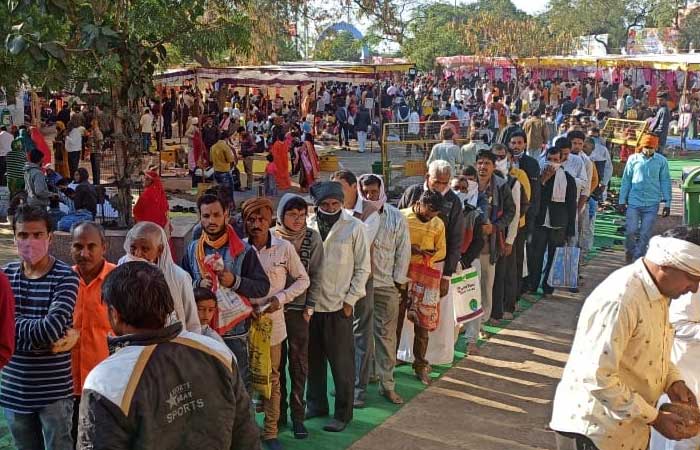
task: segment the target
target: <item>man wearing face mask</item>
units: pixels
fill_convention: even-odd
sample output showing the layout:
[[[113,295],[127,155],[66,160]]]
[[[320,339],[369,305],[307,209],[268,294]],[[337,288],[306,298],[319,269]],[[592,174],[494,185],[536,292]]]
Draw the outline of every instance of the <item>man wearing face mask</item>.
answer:
[[[26,206],[19,209],[14,217],[13,230],[20,261],[8,264],[3,270],[9,279],[16,301],[15,311],[16,351],[3,370],[3,382],[0,388],[0,402],[16,446],[19,450],[46,448],[58,450],[72,450],[74,446],[71,430],[73,410],[73,380],[71,370],[71,349],[78,339],[78,334],[72,327],[74,309],[78,292],[79,278],[68,265],[48,254],[52,232],[51,219],[44,209]]]
[[[319,296],[315,300],[315,311],[310,323],[309,338],[309,372],[307,390],[307,418],[326,416],[330,413],[327,395],[327,363],[330,363],[336,393],[334,419],[324,426],[324,431],[339,432],[344,430],[353,417],[353,396],[355,365],[353,334],[353,307],[365,294],[365,288],[371,269],[369,245],[361,222],[348,214],[342,207],[344,198],[342,186],[336,182],[320,182],[311,186],[311,194],[316,206],[316,214],[308,220],[308,226],[319,232],[323,241],[325,260],[333,262],[331,270],[323,271]]]
[[[374,372],[379,380],[381,395],[394,404],[400,404],[404,401],[395,391],[393,372],[396,361],[396,331],[398,322],[400,298],[399,290],[404,290],[408,281],[407,273],[411,255],[411,249],[407,221],[398,209],[387,203],[382,179],[376,175],[366,174],[361,176],[358,181],[358,194],[363,200],[377,209],[380,217],[379,229],[371,251],[374,295],[374,317],[372,322],[374,346]]]
[[[405,190],[397,205],[399,209],[409,208],[418,201],[425,190],[431,190],[442,193],[444,200],[439,216],[445,225],[447,246],[447,254],[445,258],[440,289],[441,298],[448,294],[449,280],[455,271],[461,255],[460,251],[464,235],[465,225],[462,202],[456,194],[451,190],[449,185],[452,175],[452,167],[447,161],[437,160],[429,164],[424,183],[411,186]]]
[[[373,278],[370,273],[365,289],[366,295],[356,303],[353,312],[354,316],[353,325],[353,331],[355,343],[355,382],[354,407],[361,408],[365,406],[366,391],[370,375],[370,365],[373,358],[374,348],[372,335],[374,307]],[[331,180],[338,183],[342,186],[344,197],[344,208],[346,212],[359,220],[363,223],[368,247],[371,251],[379,229],[380,221],[378,210],[381,204],[377,202],[368,201],[362,196],[356,176],[351,172],[344,169],[333,174]]]
[[[503,144],[495,144],[492,149],[497,159],[497,164],[496,174],[504,175],[510,187],[515,207],[515,214],[508,227],[503,255],[499,259],[496,266],[493,294],[493,302],[492,319],[497,321],[501,319],[513,320],[520,286],[525,238],[525,215],[529,209],[531,192],[529,180],[525,172],[513,166],[513,158],[511,152]],[[503,160],[507,164],[502,164]]]
[[[660,202],[664,203],[662,216],[667,217],[670,213],[670,207],[672,195],[671,182],[668,163],[664,156],[656,152],[659,142],[659,138],[650,134],[645,134],[639,142],[639,152],[631,156],[628,160],[623,173],[619,199],[619,207],[622,212],[626,212],[626,259],[628,263],[640,258],[645,252],[655,224]]]
[[[469,354],[478,354],[478,349],[476,345],[482,323],[490,320],[495,272],[495,265],[506,250],[505,246],[506,232],[516,214],[516,208],[512,195],[510,187],[505,179],[495,175],[496,165],[496,155],[489,150],[481,150],[477,156],[477,169],[479,194],[482,200],[485,223],[482,227],[482,234],[485,242],[480,255],[481,273],[480,279],[484,316],[466,323],[465,335],[468,345]]]
[[[525,245],[530,246],[532,241],[532,236],[536,227],[535,224],[537,214],[539,210],[541,185],[540,180],[540,166],[536,159],[526,154],[525,150],[528,145],[527,137],[524,132],[516,132],[511,136],[508,148],[511,154],[513,167],[524,171],[528,179],[530,188],[529,205],[525,212],[524,228],[519,233],[515,248],[516,256],[516,262],[518,273],[522,274],[523,272],[525,253]],[[517,293],[521,294],[526,290],[527,286],[526,280],[521,277],[519,277]],[[530,253],[528,250],[528,265],[532,263]],[[523,228],[523,222],[521,222],[519,227]],[[524,185],[524,180],[521,180],[521,184]]]
[[[572,176],[564,170],[561,162],[562,150],[558,147],[551,147],[546,152],[547,162],[542,175],[541,207],[536,219],[537,228],[533,236],[532,249],[534,253],[532,266],[528,265],[530,289],[536,291],[542,282],[544,294],[549,296],[554,290],[547,284],[547,280],[556,248],[565,245],[567,239],[575,234],[576,228],[576,215],[578,192],[576,182]],[[544,252],[547,251],[547,264],[543,271]]]

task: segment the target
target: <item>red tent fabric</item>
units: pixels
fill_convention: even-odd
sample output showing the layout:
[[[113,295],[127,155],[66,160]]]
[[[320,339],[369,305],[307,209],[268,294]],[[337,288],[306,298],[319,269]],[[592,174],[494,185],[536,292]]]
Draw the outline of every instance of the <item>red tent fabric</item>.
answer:
[[[35,127],[32,127],[30,136],[35,145],[37,149],[41,151],[43,155],[43,164],[47,164],[51,162],[52,158],[50,149],[39,129]]]

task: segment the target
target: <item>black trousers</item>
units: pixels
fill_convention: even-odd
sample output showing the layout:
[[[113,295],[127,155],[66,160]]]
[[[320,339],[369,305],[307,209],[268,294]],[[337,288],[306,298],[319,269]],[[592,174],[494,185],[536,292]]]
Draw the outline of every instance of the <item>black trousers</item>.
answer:
[[[579,434],[567,433],[564,434],[556,432],[556,436],[557,450],[598,450],[594,443],[587,437]]]
[[[502,319],[504,311],[512,313],[515,311],[515,303],[518,295],[517,286],[516,258],[515,245],[513,245],[513,249],[510,255],[507,256],[503,255],[499,258],[496,264],[494,282],[492,293],[492,307],[491,318],[498,320]]]
[[[564,245],[566,241],[566,234],[564,229],[551,229],[540,225],[533,236],[533,244],[534,256],[533,267],[529,268],[530,272],[530,283],[533,288],[537,288],[542,283],[543,291],[548,294],[554,291],[547,283],[548,278],[556,248]],[[543,270],[543,265],[545,250],[547,253],[547,262]]]
[[[100,185],[101,177],[101,164],[102,154],[94,152],[90,154],[90,160],[92,172],[93,182],[94,185]]]
[[[287,331],[287,339],[283,342],[280,369],[281,398],[280,405],[280,417],[286,417],[288,405],[291,409],[292,421],[302,423],[304,419],[306,403],[304,396],[308,371],[309,323],[305,322],[302,310],[289,310],[284,313]],[[291,383],[291,391],[288,398],[286,376],[287,361]]]
[[[69,174],[71,179],[79,167],[81,155],[82,151],[75,151],[71,152],[67,152],[68,156],[68,162],[70,174]]]
[[[513,248],[513,252],[515,253],[516,265],[517,288],[516,290],[517,296],[521,295],[524,291],[526,287],[523,277],[523,273],[526,241],[527,242],[529,234],[527,231],[527,227],[519,228],[518,234],[516,237]],[[529,257],[528,262],[529,264]]]
[[[172,117],[168,117],[168,115],[164,116],[164,135],[165,139],[171,139],[172,137]]]
[[[7,172],[6,156],[0,156],[0,186],[7,186],[6,172]]]
[[[342,309],[335,312],[317,312],[312,316],[309,333],[309,371],[307,389],[307,407],[310,412],[320,414],[329,412],[327,393],[327,365],[329,362],[335,387],[335,406],[334,419],[346,423],[350,422],[353,417],[353,406],[355,363],[353,333],[352,329],[353,321],[353,316],[345,317]]]
[[[339,123],[338,133],[339,141],[340,146],[346,145],[344,146],[349,146],[350,133],[351,125],[346,122],[344,123]]]

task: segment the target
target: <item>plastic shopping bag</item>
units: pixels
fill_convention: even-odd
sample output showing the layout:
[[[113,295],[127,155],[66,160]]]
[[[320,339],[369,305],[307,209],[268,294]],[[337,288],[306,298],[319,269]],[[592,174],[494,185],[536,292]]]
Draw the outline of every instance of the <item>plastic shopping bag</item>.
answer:
[[[465,323],[483,316],[484,312],[482,305],[479,272],[474,268],[470,268],[452,276],[450,283],[453,293],[453,299],[456,323]]]
[[[409,267],[408,277],[410,280],[408,291],[408,298],[410,303],[410,307],[407,316],[411,321],[422,328],[432,331],[438,327],[439,321],[440,284],[441,276],[441,271],[430,267],[427,263],[411,263]]]
[[[267,315],[263,315],[252,322],[249,337],[249,368],[253,389],[265,398],[269,399],[271,395],[271,379],[272,365],[270,352],[272,328],[272,319]]]
[[[217,302],[217,308],[212,320],[212,327],[218,334],[223,335],[252,314],[253,309],[248,299],[238,294],[234,291],[218,284],[218,280],[217,273],[223,269],[223,260],[220,254],[216,253],[204,257],[204,267],[213,283],[212,290],[215,293]]]
[[[552,288],[578,288],[578,274],[580,251],[579,247],[565,246],[556,248],[547,282]]]

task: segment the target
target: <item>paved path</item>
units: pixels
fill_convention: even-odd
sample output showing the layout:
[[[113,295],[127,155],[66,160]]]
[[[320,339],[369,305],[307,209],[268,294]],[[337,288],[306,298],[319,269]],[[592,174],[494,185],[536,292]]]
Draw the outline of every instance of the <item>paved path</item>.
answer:
[[[481,355],[466,358],[384,423],[352,446],[351,450],[446,450],[469,449],[489,450],[540,449],[555,449],[554,434],[546,428],[550,418],[552,397],[568,356],[579,312],[586,295],[605,277],[624,263],[624,254],[620,252],[606,252],[601,254],[584,268],[584,285],[578,295],[564,293],[539,302],[481,348]]]

